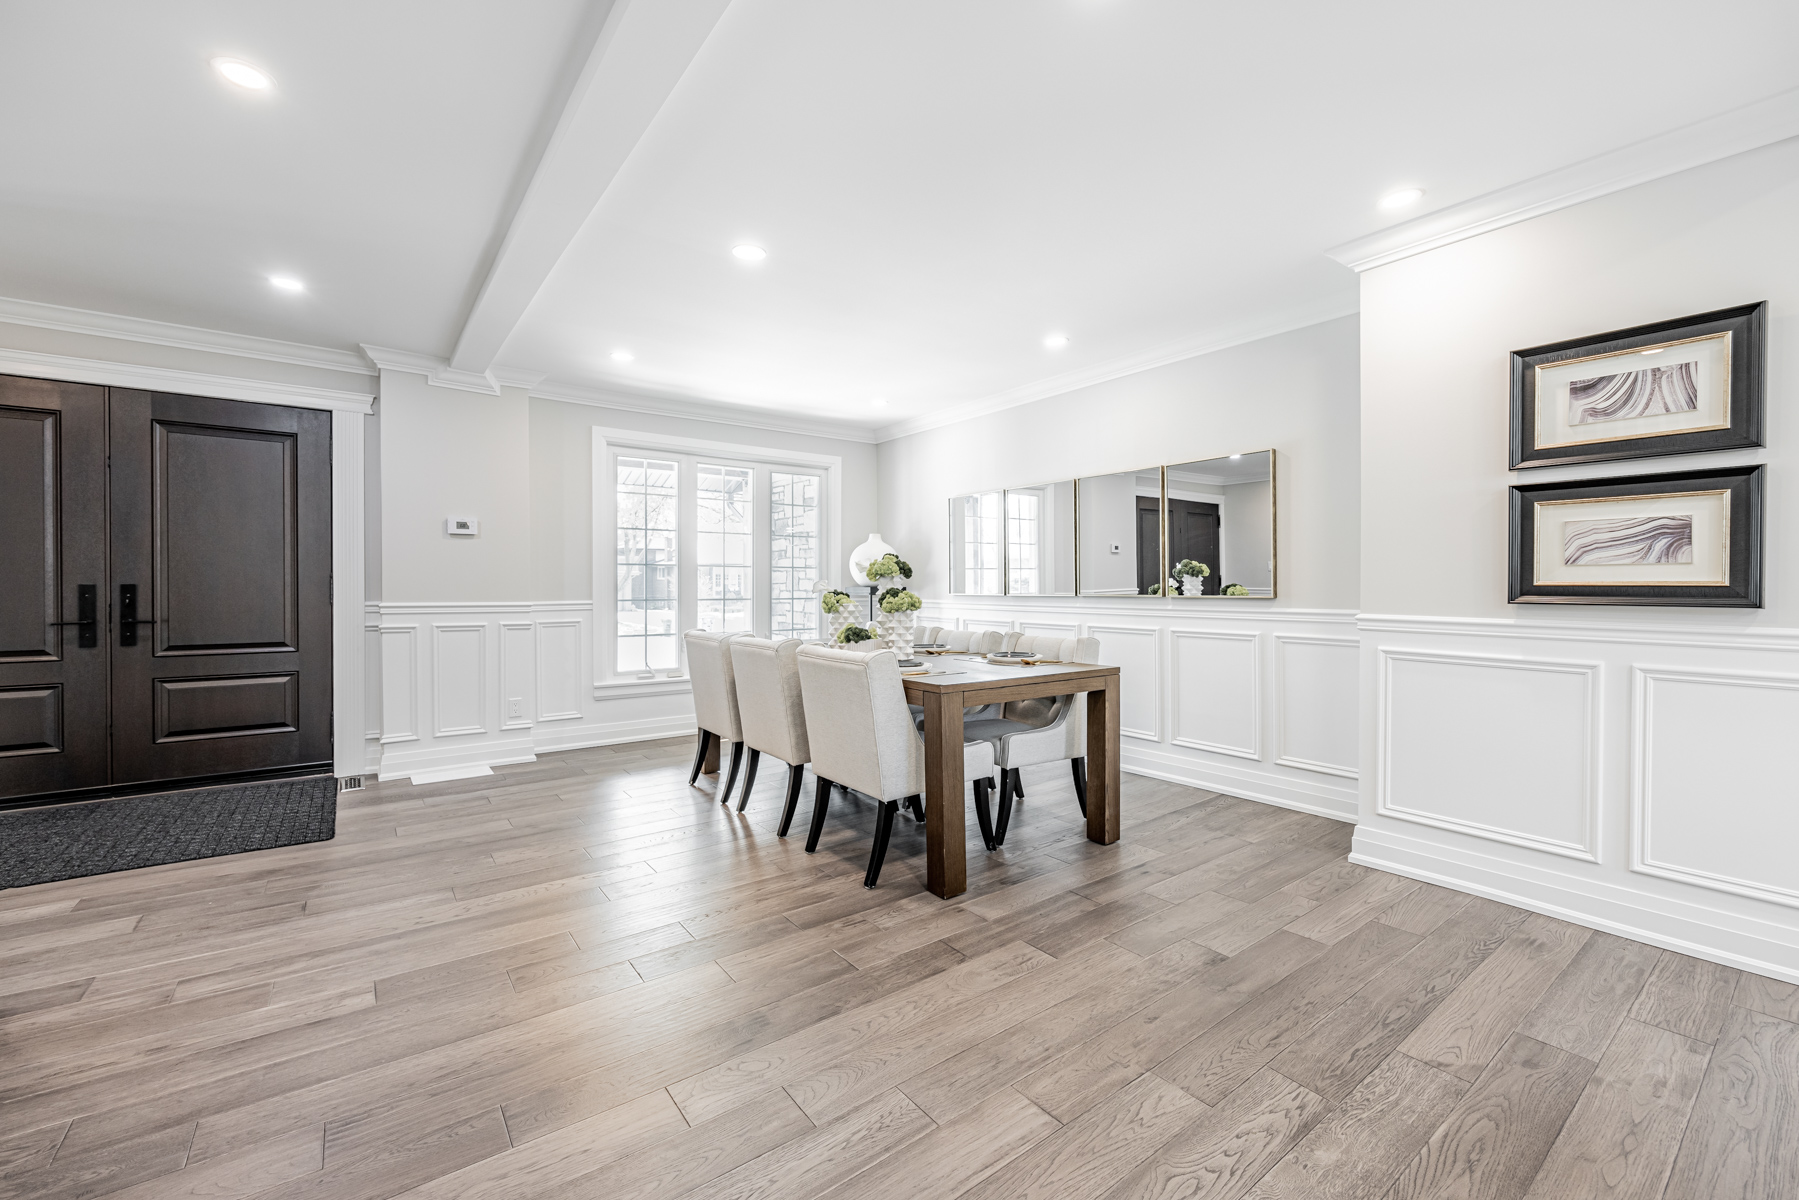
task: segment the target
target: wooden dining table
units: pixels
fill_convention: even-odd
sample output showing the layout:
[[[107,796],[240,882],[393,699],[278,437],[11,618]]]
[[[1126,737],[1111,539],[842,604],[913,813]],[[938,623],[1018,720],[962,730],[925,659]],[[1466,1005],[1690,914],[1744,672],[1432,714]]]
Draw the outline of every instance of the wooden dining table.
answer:
[[[1107,845],[1119,840],[1120,669],[1115,666],[1067,663],[996,665],[977,655],[922,656],[932,674],[902,676],[907,702],[923,706],[926,765],[926,837],[927,887],[934,895],[951,899],[967,889],[965,788],[963,772],[964,710],[969,707],[1086,692],[1087,699],[1087,834],[1090,841]]]

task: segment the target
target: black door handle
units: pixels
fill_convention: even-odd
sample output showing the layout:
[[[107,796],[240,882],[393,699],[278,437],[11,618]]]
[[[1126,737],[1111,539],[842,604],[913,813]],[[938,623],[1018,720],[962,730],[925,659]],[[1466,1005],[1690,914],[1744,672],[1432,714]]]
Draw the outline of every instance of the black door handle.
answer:
[[[77,594],[78,621],[49,622],[52,627],[76,626],[79,630],[76,644],[80,648],[94,648],[98,645],[97,632],[98,623],[97,612],[97,585],[78,585]]]
[[[155,624],[154,617],[139,618],[137,614],[138,596],[138,584],[121,584],[120,589],[119,620],[120,628],[119,646],[134,646],[138,644],[136,626],[142,624]]]

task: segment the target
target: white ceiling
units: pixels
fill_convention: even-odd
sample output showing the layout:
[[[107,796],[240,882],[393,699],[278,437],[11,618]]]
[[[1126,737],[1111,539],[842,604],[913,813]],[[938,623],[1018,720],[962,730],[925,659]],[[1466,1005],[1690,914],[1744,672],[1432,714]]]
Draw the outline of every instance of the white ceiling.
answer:
[[[1699,9],[1669,1],[1244,5],[1177,0],[667,0],[264,4],[6,4],[0,20],[0,295],[336,347],[376,344],[436,355],[477,373],[499,363],[580,388],[611,385],[882,426],[999,397],[1041,394],[1125,365],[1353,310],[1355,277],[1322,253],[1335,244],[1799,86],[1799,6],[1788,0],[1728,0]],[[279,81],[271,96],[237,93],[206,68],[222,52],[264,65]],[[1383,215],[1374,200],[1404,183],[1428,189],[1417,210]],[[282,270],[308,281],[303,297],[274,294],[263,277]],[[767,247],[767,262],[746,268],[728,254],[742,240]],[[1060,352],[1041,345],[1052,330],[1072,339]]]

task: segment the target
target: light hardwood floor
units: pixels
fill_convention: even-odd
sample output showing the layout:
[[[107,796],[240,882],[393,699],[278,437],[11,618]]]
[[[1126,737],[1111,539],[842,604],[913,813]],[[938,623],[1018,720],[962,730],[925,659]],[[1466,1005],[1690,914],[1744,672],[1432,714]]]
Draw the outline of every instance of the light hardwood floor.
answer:
[[[0,1197],[686,1198],[1077,1198],[1793,1200],[1799,1189],[1799,988],[1346,863],[1348,825],[1126,775],[1122,842],[1088,844],[1063,771],[1034,769],[1004,852],[969,851],[971,891],[949,904],[922,893],[922,829],[903,816],[878,890],[861,887],[873,805],[838,799],[818,855],[802,853],[811,781],[792,838],[774,836],[785,771],[765,770],[746,816],[685,785],[691,747],[685,740],[559,754],[475,780],[344,793],[335,842],[0,892]]]

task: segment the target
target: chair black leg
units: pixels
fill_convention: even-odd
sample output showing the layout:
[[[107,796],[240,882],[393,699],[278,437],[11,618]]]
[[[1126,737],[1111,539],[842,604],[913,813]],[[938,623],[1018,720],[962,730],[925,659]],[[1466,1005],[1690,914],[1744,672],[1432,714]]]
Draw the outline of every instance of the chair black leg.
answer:
[[[1011,811],[1013,771],[1001,769],[1000,774],[1000,809],[997,820],[993,823],[993,845],[998,846],[1006,846],[1006,830],[1011,824]]]
[[[695,783],[705,760],[711,739],[714,735],[709,731],[701,729],[698,736],[698,746],[689,781],[690,788]]]
[[[741,814],[745,809],[753,786],[761,753],[758,749],[750,748],[743,787],[740,792],[738,810]]]
[[[832,786],[831,782],[821,777],[817,781],[814,805],[809,833],[805,849],[807,853],[815,852],[823,829]]]
[[[733,746],[729,772],[724,785],[719,794],[720,803],[728,803],[731,792],[739,773],[744,755],[745,744],[739,740]]]
[[[785,802],[781,820],[777,836],[786,837],[789,831],[796,811],[803,780],[803,765],[791,765],[789,771],[789,777]]]
[[[1086,764],[1084,756],[1071,759],[1071,764],[1074,786],[1081,813],[1084,817],[1087,812]]]
[[[989,778],[981,778],[974,781],[975,809],[982,839],[989,854],[996,849],[990,805],[990,795],[993,781]]]
[[[926,820],[922,796],[918,795],[906,797],[905,806],[917,822],[922,823]]]
[[[1017,768],[1012,768],[1013,786],[1013,791],[1015,799],[1023,799],[1025,794],[1022,783],[1021,769]]]
[[[898,807],[898,801],[889,800],[878,803],[877,824],[865,880],[865,887],[871,889],[876,886],[887,850]]]

